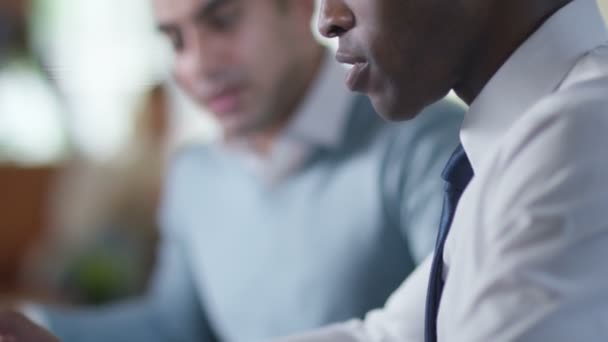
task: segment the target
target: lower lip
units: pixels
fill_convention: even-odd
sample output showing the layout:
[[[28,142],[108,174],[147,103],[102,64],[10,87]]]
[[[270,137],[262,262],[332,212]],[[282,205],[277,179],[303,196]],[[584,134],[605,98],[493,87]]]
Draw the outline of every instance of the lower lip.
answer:
[[[239,99],[238,92],[231,92],[214,98],[209,101],[208,106],[210,111],[216,114],[226,114],[234,112],[238,109],[239,103]]]
[[[367,81],[369,70],[369,63],[355,63],[349,71],[346,78],[346,84],[351,91],[359,91],[363,90]]]

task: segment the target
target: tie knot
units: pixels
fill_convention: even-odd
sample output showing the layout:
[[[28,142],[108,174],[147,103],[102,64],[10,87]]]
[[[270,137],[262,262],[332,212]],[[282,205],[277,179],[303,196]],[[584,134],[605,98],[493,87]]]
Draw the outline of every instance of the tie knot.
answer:
[[[459,145],[448,161],[446,166],[443,171],[442,178],[452,186],[460,191],[464,191],[473,176],[473,171],[466,153],[461,145]]]

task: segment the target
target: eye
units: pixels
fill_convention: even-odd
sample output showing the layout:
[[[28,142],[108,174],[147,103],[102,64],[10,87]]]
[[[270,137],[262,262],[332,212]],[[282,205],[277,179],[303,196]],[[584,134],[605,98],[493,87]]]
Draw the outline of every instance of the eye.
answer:
[[[181,51],[184,47],[183,39],[180,33],[174,32],[175,33],[167,34],[167,35],[175,51]]]
[[[161,27],[160,29],[160,33],[167,39],[168,39],[172,46],[175,51],[179,51],[183,49],[184,45],[183,38],[181,34],[177,29],[170,27]]]
[[[235,28],[238,24],[242,16],[242,11],[240,7],[235,4],[229,4],[231,5],[224,6],[211,15],[208,22],[211,27],[215,30],[220,31],[229,31]]]

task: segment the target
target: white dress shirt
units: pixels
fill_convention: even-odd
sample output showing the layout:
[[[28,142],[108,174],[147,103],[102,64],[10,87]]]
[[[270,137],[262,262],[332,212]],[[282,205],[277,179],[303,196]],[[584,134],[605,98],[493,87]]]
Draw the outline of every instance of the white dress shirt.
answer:
[[[473,166],[475,176],[461,198],[444,251],[445,286],[438,316],[438,340],[464,342],[551,341],[608,341],[608,272],[603,264],[608,257],[608,44],[608,35],[594,0],[575,0],[554,15],[516,51],[488,83],[467,113],[461,133],[461,140]],[[430,266],[430,257],[394,294],[383,309],[372,312],[362,321],[356,320],[328,327],[323,330],[280,340],[286,342],[424,341],[424,309]]]

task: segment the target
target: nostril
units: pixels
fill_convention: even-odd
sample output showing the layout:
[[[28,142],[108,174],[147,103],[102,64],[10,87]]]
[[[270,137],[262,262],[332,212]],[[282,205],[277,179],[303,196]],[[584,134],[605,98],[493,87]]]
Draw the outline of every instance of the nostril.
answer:
[[[344,35],[349,31],[355,27],[355,18],[353,13],[347,5],[346,5],[344,0],[323,0],[321,6],[319,21],[319,32],[326,37],[331,38],[340,37]],[[366,0],[369,1],[376,1],[374,0]]]
[[[345,29],[337,25],[331,25],[327,31],[327,37],[329,38],[333,38],[342,36],[346,31]]]

